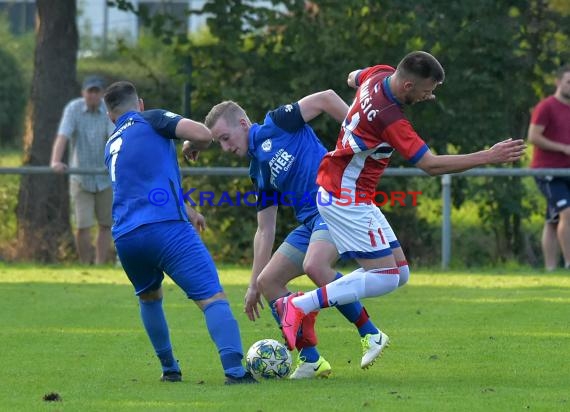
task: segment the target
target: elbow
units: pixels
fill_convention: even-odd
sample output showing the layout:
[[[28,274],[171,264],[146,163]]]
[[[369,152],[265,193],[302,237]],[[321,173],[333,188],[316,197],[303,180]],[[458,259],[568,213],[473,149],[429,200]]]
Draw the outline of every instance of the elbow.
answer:
[[[437,176],[441,174],[441,171],[436,166],[432,165],[421,165],[423,166],[419,167],[420,169],[430,176]]]

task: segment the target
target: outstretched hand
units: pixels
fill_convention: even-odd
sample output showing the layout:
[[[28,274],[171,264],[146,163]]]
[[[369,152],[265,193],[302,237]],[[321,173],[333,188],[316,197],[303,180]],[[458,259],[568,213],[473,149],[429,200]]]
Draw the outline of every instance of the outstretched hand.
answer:
[[[525,143],[522,139],[518,139],[514,140],[510,138],[503,141],[499,142],[492,146],[489,150],[491,157],[489,163],[503,163],[514,162],[520,159],[523,155],[525,151],[526,147]]]

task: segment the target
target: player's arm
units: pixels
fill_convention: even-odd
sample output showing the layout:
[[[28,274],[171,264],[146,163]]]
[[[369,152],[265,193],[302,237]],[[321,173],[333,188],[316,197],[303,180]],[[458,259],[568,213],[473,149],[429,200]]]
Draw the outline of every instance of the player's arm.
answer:
[[[253,248],[254,258],[253,256],[252,273],[248,289],[246,293],[244,311],[250,320],[254,321],[255,319],[260,317],[258,305],[264,307],[260,292],[257,286],[257,279],[264,268],[270,260],[275,239],[276,224],[278,205],[273,205],[258,211],[257,216],[257,220],[258,226],[254,237]]]
[[[366,78],[372,74],[382,71],[389,71],[393,72],[394,68],[390,66],[386,65],[376,65],[374,66],[368,67],[361,69],[355,70],[349,73],[347,80],[348,86],[352,88],[358,88]]]
[[[436,155],[427,150],[416,163],[416,166],[432,176],[448,173],[454,173],[489,164],[508,163],[516,161],[520,159],[524,153],[526,146],[522,139],[508,139],[497,143],[488,149],[468,154],[458,155]]]
[[[325,112],[334,118],[337,122],[341,123],[344,119],[348,111],[348,106],[335,91],[330,89],[306,96],[298,101],[300,112],[305,122],[309,122],[310,121],[322,113]]]
[[[544,136],[543,131],[544,133],[545,126],[540,125],[531,123],[529,127],[528,134],[528,141],[541,149],[548,151],[557,152],[561,152],[567,155],[570,155],[570,145],[565,144],[553,141]]]
[[[183,117],[178,123],[175,130],[176,137],[179,139],[190,142],[191,147],[195,150],[203,150],[208,148],[212,142],[212,136],[210,130],[202,123],[191,120]]]
[[[144,119],[162,136],[168,139],[179,139],[187,141],[188,151],[195,152],[196,158],[198,151],[208,148],[212,141],[211,131],[203,124],[168,111],[159,109],[154,109],[141,112]]]
[[[67,165],[62,161],[65,150],[67,145],[68,139],[64,134],[58,134],[55,139],[53,144],[50,162],[50,166],[54,171],[58,172],[62,172],[67,169]]]

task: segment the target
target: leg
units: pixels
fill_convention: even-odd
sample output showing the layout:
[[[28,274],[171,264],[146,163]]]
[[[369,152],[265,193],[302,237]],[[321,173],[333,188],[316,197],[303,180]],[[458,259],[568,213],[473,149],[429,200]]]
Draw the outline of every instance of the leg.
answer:
[[[279,315],[277,310],[276,301],[280,298],[292,295],[285,285],[298,276],[303,272],[302,267],[311,233],[303,224],[289,234],[286,239],[279,247],[258,278],[258,288],[263,291],[264,297],[268,300],[273,316],[280,328],[281,326]],[[305,318],[299,331],[296,337],[295,346],[299,353],[297,366],[289,379],[303,379],[317,377],[328,377],[331,372],[331,366],[319,353],[316,347],[318,341],[314,330],[316,313]]]
[[[565,268],[570,268],[570,206],[564,209],[559,211],[559,221],[557,227],[557,235],[560,246],[565,263]]]
[[[108,254],[109,254],[111,246],[111,231],[110,229],[113,223],[112,216],[112,191],[111,187],[96,193],[94,197],[95,201],[94,208],[96,217],[99,224],[99,229],[96,244],[95,264],[103,264],[107,263]]]
[[[333,202],[318,203],[320,214],[326,222],[332,238],[341,255],[356,258],[361,268],[325,286],[298,297],[286,300],[281,316],[283,331],[290,346],[303,316],[313,311],[328,307],[352,303],[363,298],[383,295],[392,291],[397,288],[399,280],[399,272],[389,244],[395,236],[384,216],[375,205],[347,205],[339,206],[339,202]],[[320,190],[319,195],[326,199],[329,194]]]
[[[107,261],[108,253],[111,246],[111,231],[109,226],[103,226],[99,225],[98,236],[97,235],[96,245],[95,264],[105,264]]]
[[[558,241],[557,228],[557,223],[552,223],[547,221],[544,225],[542,234],[541,243],[544,259],[544,264],[547,271],[555,270],[558,266],[560,257],[560,249]]]
[[[342,274],[338,272],[333,268],[338,258],[338,252],[330,236],[328,230],[318,230],[313,233],[309,247],[304,262],[304,270],[317,286],[322,287],[329,283],[341,278]],[[355,324],[361,337],[371,334],[378,334],[379,330],[376,327],[370,320],[366,311],[359,301],[352,303],[336,306],[340,313],[351,323]]]
[[[286,285],[293,279],[299,276],[301,273],[299,265],[289,258],[282,249],[276,251],[260,274],[257,280],[257,288],[269,303],[290,293]],[[295,252],[292,251],[287,254]]]
[[[536,182],[540,190],[545,197],[547,202],[545,224],[542,235],[542,247],[546,270],[552,270],[558,266],[558,246],[555,237],[557,237],[560,249],[564,258],[566,267],[570,267],[570,182],[563,178],[553,177],[555,178],[535,178]],[[552,233],[556,230],[556,234]]]
[[[239,327],[220,284],[218,274],[213,261],[205,246],[191,225],[185,222],[173,221],[156,224],[163,229],[160,231],[163,242],[167,247],[163,248],[161,259],[163,269],[186,294],[188,298],[194,300],[203,312],[210,337],[216,346],[226,378],[226,384],[241,383],[252,383],[256,381],[245,370],[242,364],[243,354]]]
[[[226,378],[226,384],[255,383],[254,379],[250,374],[246,372],[242,364],[243,352],[239,328],[238,324],[232,313],[226,297],[223,292],[219,292],[214,295],[206,299],[194,301],[203,311],[207,327],[211,338],[217,348]]]
[[[177,362],[174,357],[167,322],[164,314],[162,302],[163,300],[163,292],[161,287],[157,289],[142,293],[139,296],[140,311],[143,324],[155,351],[155,352],[161,363],[163,373],[161,377],[162,381],[176,382],[181,380],[181,372]]]
[[[361,338],[362,352],[361,368],[367,368],[373,364],[377,358],[381,355],[383,348],[387,345],[388,337],[380,332],[370,319],[368,313],[358,300],[354,302],[336,306],[338,310],[348,321],[356,326]],[[320,230],[313,233],[314,241],[312,240],[305,259],[305,270],[317,285],[322,287],[335,280],[342,278],[342,274],[333,270],[333,265],[338,259],[338,253],[327,230]],[[302,327],[303,333],[306,333],[304,327]],[[324,240],[315,240],[319,238]]]
[[[74,180],[70,180],[70,190],[73,203],[76,223],[76,247],[80,263],[85,264],[93,264],[93,248],[91,238],[91,229],[95,224],[94,215],[95,195],[82,189],[79,183]]]
[[[86,228],[76,229],[76,247],[79,258],[80,263],[85,264],[91,264],[93,261],[92,257],[93,253],[93,249],[91,243],[91,228]]]
[[[161,381],[181,381],[181,374],[178,364],[173,354],[168,325],[164,314],[162,300],[163,295],[161,286],[164,276],[162,270],[158,269],[162,242],[159,231],[152,231],[158,225],[146,225],[132,231],[116,240],[117,252],[123,263],[124,270],[135,289],[135,293],[139,298],[140,315],[145,329],[161,365],[162,371]]]

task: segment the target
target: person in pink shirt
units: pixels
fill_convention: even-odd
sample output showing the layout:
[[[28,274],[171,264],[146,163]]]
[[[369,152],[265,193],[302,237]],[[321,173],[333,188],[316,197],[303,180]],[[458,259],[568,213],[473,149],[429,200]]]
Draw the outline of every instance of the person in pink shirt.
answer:
[[[534,145],[531,168],[570,168],[570,65],[565,65],[558,70],[556,78],[556,90],[554,94],[540,101],[533,111],[528,132],[528,141]],[[554,270],[558,266],[560,249],[564,258],[566,268],[570,268],[570,176],[547,176],[536,178],[537,185],[547,200],[546,217],[542,237],[542,246],[546,270]]]

